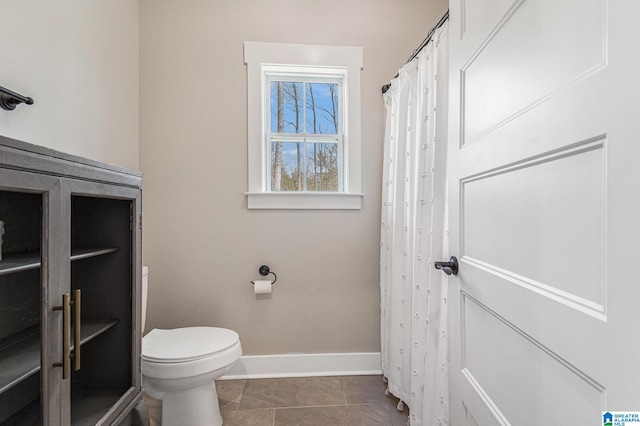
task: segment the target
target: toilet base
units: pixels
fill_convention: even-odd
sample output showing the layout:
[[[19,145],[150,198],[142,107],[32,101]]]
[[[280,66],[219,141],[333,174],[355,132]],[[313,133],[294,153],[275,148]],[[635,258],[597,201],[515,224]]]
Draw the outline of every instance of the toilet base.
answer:
[[[152,426],[182,426],[186,425],[195,426],[222,426],[223,422],[220,412],[215,382],[211,382],[202,386],[187,390],[183,390],[175,392],[163,392],[161,401],[146,395],[144,397],[147,402]]]

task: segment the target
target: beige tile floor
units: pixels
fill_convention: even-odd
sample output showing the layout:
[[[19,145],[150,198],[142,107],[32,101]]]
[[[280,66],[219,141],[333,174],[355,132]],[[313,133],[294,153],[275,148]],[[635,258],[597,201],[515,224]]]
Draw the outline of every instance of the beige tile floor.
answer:
[[[396,408],[398,400],[392,396],[385,396],[386,387],[381,376],[344,376],[336,377],[287,378],[216,381],[219,402],[225,426],[407,426],[408,410],[400,413]]]

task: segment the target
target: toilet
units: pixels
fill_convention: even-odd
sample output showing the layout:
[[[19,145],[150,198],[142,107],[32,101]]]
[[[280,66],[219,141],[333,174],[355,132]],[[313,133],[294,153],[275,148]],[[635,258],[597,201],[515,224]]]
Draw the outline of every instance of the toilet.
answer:
[[[242,349],[238,334],[232,330],[214,327],[186,327],[171,329],[152,329],[142,340],[142,373],[145,396],[149,409],[152,425],[175,426],[219,426],[223,424],[218,403],[215,381],[226,373],[241,357]],[[142,327],[144,331],[148,285],[148,268],[143,266],[142,287]]]

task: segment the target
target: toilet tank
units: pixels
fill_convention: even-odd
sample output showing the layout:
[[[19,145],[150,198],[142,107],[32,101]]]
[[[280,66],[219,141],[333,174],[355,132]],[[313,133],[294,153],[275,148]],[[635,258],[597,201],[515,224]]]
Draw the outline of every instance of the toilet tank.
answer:
[[[142,319],[141,324],[141,330],[144,335],[147,309],[148,283],[148,267],[143,265],[142,272],[142,298],[141,315]]]

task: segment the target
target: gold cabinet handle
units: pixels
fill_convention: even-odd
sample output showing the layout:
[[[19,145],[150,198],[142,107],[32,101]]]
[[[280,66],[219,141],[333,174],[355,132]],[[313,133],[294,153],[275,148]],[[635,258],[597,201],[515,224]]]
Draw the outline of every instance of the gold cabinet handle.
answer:
[[[74,292],[74,299],[71,303],[74,308],[74,351],[73,355],[74,365],[74,370],[77,371],[80,369],[81,357],[81,345],[80,341],[81,337],[81,290],[77,288]]]
[[[68,379],[70,372],[70,324],[71,320],[70,303],[70,294],[63,294],[63,301],[61,306],[54,306],[53,311],[62,310],[63,312],[63,319],[62,342],[63,349],[62,362],[57,362],[53,363],[53,366],[63,368],[63,379]]]

